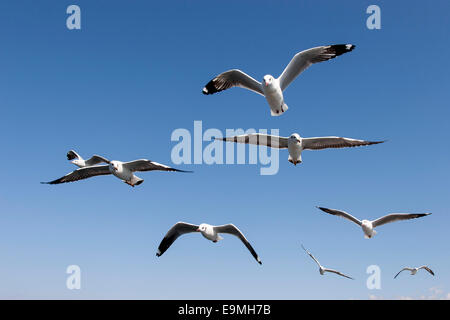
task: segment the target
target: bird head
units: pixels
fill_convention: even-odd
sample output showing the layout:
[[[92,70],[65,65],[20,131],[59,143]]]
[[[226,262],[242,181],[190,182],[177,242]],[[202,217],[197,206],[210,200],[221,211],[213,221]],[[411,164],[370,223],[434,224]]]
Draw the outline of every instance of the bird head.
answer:
[[[299,134],[295,133],[293,134],[289,137],[289,141],[290,140],[296,143],[301,143],[301,138]]]
[[[265,86],[266,87],[267,87],[272,84],[274,80],[273,76],[269,75],[265,75],[263,79],[263,83]]]
[[[201,224],[200,224],[196,231],[198,232],[202,232],[202,233],[207,231],[208,225],[204,223],[203,223]]]
[[[109,164],[110,169],[113,171],[118,171],[119,169],[119,163],[116,161],[111,161]]]

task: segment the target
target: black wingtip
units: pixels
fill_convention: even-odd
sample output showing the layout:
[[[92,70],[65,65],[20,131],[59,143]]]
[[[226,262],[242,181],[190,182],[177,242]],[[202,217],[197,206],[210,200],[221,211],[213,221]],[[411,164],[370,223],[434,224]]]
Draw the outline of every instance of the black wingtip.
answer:
[[[202,93],[205,95],[209,95],[222,91],[217,88],[216,88],[214,79],[212,80],[206,84],[204,88],[202,89]]]
[[[355,45],[351,44],[338,44],[336,45],[331,45],[330,48],[333,52],[335,56],[338,56],[348,52],[354,51]]]
[[[336,54],[340,54],[352,51],[354,50],[356,46],[352,44],[338,44],[333,46],[337,52],[336,53]]]

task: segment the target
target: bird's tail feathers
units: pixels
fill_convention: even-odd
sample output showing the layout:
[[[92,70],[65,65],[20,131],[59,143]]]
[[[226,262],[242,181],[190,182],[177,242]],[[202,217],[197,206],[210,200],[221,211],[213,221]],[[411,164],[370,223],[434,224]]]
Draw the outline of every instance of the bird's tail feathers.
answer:
[[[271,107],[271,116],[279,116],[283,114],[284,112],[288,110],[288,108],[287,104],[283,102],[283,104],[281,106],[281,111],[277,112],[275,112]]]
[[[364,238],[369,239],[376,235],[377,233],[377,231],[376,230],[372,230],[372,234],[369,236],[366,234],[364,234]]]
[[[130,182],[133,185],[131,186],[135,186],[139,185],[144,182],[144,179],[142,179],[136,176],[133,176]]]

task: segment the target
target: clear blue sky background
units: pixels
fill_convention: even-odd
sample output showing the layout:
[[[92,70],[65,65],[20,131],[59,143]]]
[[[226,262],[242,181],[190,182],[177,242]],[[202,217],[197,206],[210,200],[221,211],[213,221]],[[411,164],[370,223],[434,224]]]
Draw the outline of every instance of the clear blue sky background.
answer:
[[[0,231],[0,298],[170,298],[365,299],[372,295],[389,298],[429,296],[432,287],[442,291],[439,298],[450,292],[449,223],[448,201],[450,184],[449,115],[449,1],[377,1],[170,1],[2,1],[0,5],[0,130],[1,138]],[[99,177],[76,183],[53,186],[38,183],[62,176],[74,168],[64,156],[72,148],[88,158],[93,152],[118,161],[146,158],[171,165],[171,132],[178,128],[193,129],[193,120],[203,120],[203,128],[279,128],[282,136],[297,132],[304,136],[335,135],[367,139],[388,139],[388,143],[366,148],[303,152],[303,164],[295,167],[287,161],[288,152],[280,152],[280,172],[273,176],[260,176],[258,165],[179,165],[181,169],[195,170],[194,174],[151,172],[139,174],[146,182],[133,189],[112,177]],[[334,60],[315,65],[302,74],[284,93],[289,110],[282,117],[271,117],[265,99],[251,92],[236,88],[213,96],[202,96],[201,89],[215,74],[238,67],[260,80],[267,73],[278,76],[295,53],[313,46],[353,42],[357,49]],[[225,240],[214,245],[196,234],[182,237],[159,259],[154,253],[167,230],[179,220],[195,223],[234,223],[246,234],[264,263],[260,267],[237,238],[225,235]],[[375,237],[368,241],[354,224],[317,211],[316,204],[345,210],[358,217],[372,219],[391,212],[434,212],[430,217],[382,226]],[[355,276],[356,282],[332,275],[320,276],[315,264],[300,248],[301,241],[323,264]],[[66,28],[66,7],[78,3],[82,12],[82,30],[71,31]],[[437,273],[434,278],[423,272],[413,278],[405,274],[394,281],[393,276],[402,266],[427,264]],[[82,290],[67,290],[65,268],[74,263],[82,269]],[[378,3],[382,12],[382,29],[373,31],[366,29],[366,7]],[[382,267],[382,290],[366,289],[366,268],[373,263]]]

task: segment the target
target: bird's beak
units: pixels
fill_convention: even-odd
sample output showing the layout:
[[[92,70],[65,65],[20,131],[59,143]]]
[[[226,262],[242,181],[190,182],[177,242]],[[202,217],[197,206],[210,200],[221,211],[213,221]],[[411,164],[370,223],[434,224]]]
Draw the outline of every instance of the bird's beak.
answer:
[[[298,138],[297,141],[298,143],[302,143],[301,142]]]
[[[268,85],[268,83],[266,81],[265,84],[266,88]]]
[[[196,232],[200,232],[200,228],[198,228],[197,227]]]

